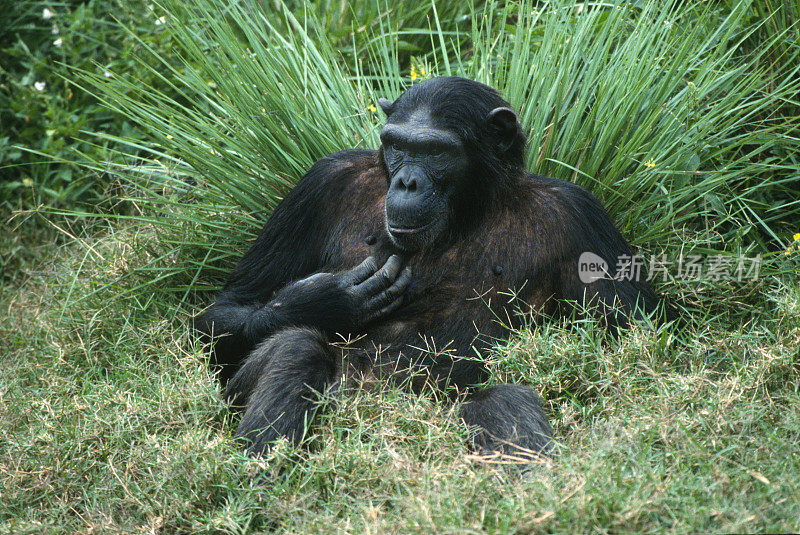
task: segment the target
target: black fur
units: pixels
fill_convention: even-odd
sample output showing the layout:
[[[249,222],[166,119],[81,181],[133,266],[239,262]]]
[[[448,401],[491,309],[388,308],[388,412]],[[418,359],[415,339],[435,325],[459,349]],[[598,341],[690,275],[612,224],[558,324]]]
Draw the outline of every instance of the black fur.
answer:
[[[277,438],[285,437],[295,444],[299,444],[319,402],[320,396],[334,379],[336,370],[333,353],[325,337],[318,331],[308,328],[287,328],[279,332],[261,344],[252,352],[238,372],[228,384],[224,396],[233,406],[245,409],[236,434],[242,444],[253,452],[265,452]]]
[[[510,444],[540,452],[549,452],[552,431],[534,392],[523,386],[499,385],[477,393],[473,387],[488,379],[482,353],[520,323],[519,309],[537,318],[567,314],[566,302],[593,303],[604,322],[617,327],[656,308],[658,300],[644,280],[598,280],[585,285],[578,277],[578,257],[585,251],[596,253],[613,268],[619,256],[633,253],[592,193],[574,184],[526,173],[523,163],[524,136],[509,105],[490,87],[460,78],[440,78],[415,85],[393,103],[380,102],[388,116],[379,151],[348,150],[318,161],[273,212],[259,237],[237,265],[216,301],[195,321],[196,328],[215,342],[211,364],[220,371],[226,398],[244,412],[237,435],[253,454],[264,453],[278,436],[299,443],[307,429],[319,394],[354,376],[380,382],[408,383],[415,391],[431,385],[452,392],[471,392],[460,413],[468,424],[480,427],[472,443],[476,449],[510,451]],[[344,336],[352,340],[346,347],[333,347],[328,341],[341,341]]]
[[[461,407],[460,416],[465,423],[475,429],[472,439],[472,449],[487,453],[497,451],[507,454],[530,458],[537,454],[549,454],[552,449],[552,428],[541,407],[538,395],[531,389],[522,385],[500,384],[476,392],[470,395]]]

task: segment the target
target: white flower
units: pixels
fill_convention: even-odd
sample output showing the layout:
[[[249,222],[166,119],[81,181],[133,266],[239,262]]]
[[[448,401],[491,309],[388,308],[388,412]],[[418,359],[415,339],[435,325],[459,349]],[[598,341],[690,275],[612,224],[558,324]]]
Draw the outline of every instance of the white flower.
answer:
[[[51,33],[54,35],[56,35],[60,33],[58,26],[55,24],[53,24],[52,27]]]
[[[63,43],[63,42],[62,38],[57,38],[53,43],[53,45],[57,47],[61,47]]]
[[[109,78],[113,75],[112,74],[110,71],[105,71],[103,75],[105,76],[103,77]]]
[[[52,18],[54,16],[53,12],[48,9],[49,8],[44,8],[42,13],[42,17],[47,20],[48,19]]]
[[[163,16],[156,19],[155,24],[156,25],[161,25],[165,23],[167,17]]]
[[[42,91],[44,90],[46,86],[45,82],[35,82],[34,84],[34,88],[38,91]]]

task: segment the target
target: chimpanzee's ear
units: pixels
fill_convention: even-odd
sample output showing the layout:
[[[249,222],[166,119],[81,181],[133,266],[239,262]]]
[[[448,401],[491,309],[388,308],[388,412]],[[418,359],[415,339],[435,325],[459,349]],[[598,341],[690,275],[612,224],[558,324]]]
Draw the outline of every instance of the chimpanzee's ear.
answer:
[[[506,107],[498,107],[489,112],[487,119],[491,132],[496,136],[496,142],[500,149],[504,151],[510,148],[518,134],[519,127],[517,117],[514,111]]]
[[[379,106],[387,117],[392,113],[394,107],[394,103],[390,102],[387,98],[379,98],[378,101]]]

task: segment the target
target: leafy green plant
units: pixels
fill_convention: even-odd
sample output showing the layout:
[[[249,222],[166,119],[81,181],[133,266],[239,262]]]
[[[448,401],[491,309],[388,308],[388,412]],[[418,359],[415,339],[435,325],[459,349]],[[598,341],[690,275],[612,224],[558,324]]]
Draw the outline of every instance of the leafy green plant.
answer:
[[[470,22],[471,14],[483,5],[483,1],[463,2],[389,2],[378,0],[362,0],[350,2],[323,0],[312,2],[289,0],[284,5],[297,16],[302,17],[310,12],[318,23],[324,38],[327,38],[351,71],[361,69],[368,76],[382,76],[380,65],[366,61],[376,35],[389,30],[395,38],[392,43],[397,55],[398,62],[403,69],[409,68],[412,57],[428,55],[435,46],[431,37],[438,34],[458,39],[467,37],[458,27]],[[292,27],[285,27],[283,17],[277,16],[273,19],[278,28],[285,28],[284,33]]]
[[[159,17],[144,0],[125,2],[116,0],[64,1],[46,1],[23,0],[1,3],[0,8],[8,19],[0,27],[0,179],[0,203],[21,209],[37,203],[71,206],[77,201],[97,203],[109,187],[112,177],[102,169],[90,173],[76,162],[79,153],[86,153],[99,160],[111,160],[120,150],[130,157],[135,156],[135,148],[122,142],[90,142],[80,133],[84,130],[111,133],[129,140],[139,139],[143,133],[135,123],[110,111],[93,96],[82,91],[73,82],[70,67],[87,69],[101,76],[109,76],[112,71],[135,77],[147,85],[156,81],[134,58],[144,46],[133,38],[122,22],[139,35],[146,44],[168,61],[171,57],[169,37],[160,25]]]
[[[687,237],[680,229],[699,235],[697,246],[743,249],[751,243],[777,238],[776,233],[800,214],[797,207],[789,207],[789,213],[767,215],[751,181],[756,177],[762,190],[781,191],[792,178],[800,178],[787,150],[797,141],[798,129],[792,118],[773,113],[775,106],[796,100],[798,92],[796,55],[784,57],[786,69],[757,55],[741,56],[738,48],[766,21],[749,22],[748,2],[741,2],[722,18],[709,8],[655,2],[623,3],[615,8],[560,2],[548,12],[520,8],[500,13],[500,22],[516,18],[515,32],[500,32],[490,19],[478,29],[472,41],[477,44],[468,72],[500,87],[521,112],[522,119],[531,135],[528,155],[534,171],[583,183],[603,199],[608,209],[644,244],[681,244]],[[581,16],[568,16],[575,9],[581,9]],[[709,32],[709,19],[718,24]],[[541,24],[541,33],[528,31]]]

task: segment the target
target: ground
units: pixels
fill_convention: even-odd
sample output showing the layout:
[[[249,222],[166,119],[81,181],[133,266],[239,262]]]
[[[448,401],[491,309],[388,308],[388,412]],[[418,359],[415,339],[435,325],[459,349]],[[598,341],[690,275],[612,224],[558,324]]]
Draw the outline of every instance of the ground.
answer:
[[[607,339],[594,324],[558,324],[522,330],[492,353],[493,381],[528,382],[543,395],[560,446],[557,460],[522,473],[511,459],[471,456],[456,410],[429,397],[398,391],[353,393],[323,415],[309,451],[298,454],[283,443],[268,460],[245,459],[230,442],[234,424],[205,365],[206,354],[190,337],[186,319],[195,308],[180,299],[129,293],[105,285],[156,254],[157,244],[147,226],[117,228],[63,245],[37,246],[37,263],[27,264],[2,291],[0,329],[5,353],[0,378],[0,530],[16,533],[29,531],[136,532],[285,530],[292,532],[501,532],[557,531],[794,532],[800,530],[797,486],[800,470],[800,289],[774,280],[763,281],[755,319],[737,326],[719,318],[680,327],[636,327],[617,339]],[[722,299],[736,300],[735,288],[710,288]]]

